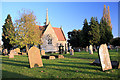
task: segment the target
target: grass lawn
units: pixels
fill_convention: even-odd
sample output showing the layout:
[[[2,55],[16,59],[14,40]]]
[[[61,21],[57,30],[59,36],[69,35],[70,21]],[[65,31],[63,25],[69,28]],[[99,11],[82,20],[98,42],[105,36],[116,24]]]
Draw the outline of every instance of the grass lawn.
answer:
[[[87,52],[81,51],[83,52],[75,52],[75,55],[65,54],[64,53],[65,58],[63,59],[47,60],[49,59],[42,59],[44,67],[29,68],[28,56],[27,55],[23,55],[15,56],[15,58],[13,59],[9,59],[8,56],[2,56],[2,78],[118,78],[118,73],[120,70],[120,69],[114,69],[103,72],[101,69],[101,67],[99,66],[90,65],[94,60],[98,58],[98,55],[95,51],[93,55],[91,55]],[[113,61],[118,61],[118,53],[114,51],[116,50],[111,50],[109,51],[110,55],[110,59]],[[47,53],[47,55],[50,55],[50,53]],[[56,54],[58,53],[53,53]]]

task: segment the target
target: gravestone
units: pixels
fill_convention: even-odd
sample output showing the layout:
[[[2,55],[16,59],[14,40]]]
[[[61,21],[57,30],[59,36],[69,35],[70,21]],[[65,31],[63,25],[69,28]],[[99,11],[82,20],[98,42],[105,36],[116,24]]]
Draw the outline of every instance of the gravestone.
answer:
[[[49,56],[49,59],[55,59],[55,56]]]
[[[45,55],[45,50],[42,49],[41,51],[41,55]]]
[[[20,49],[19,48],[15,48],[17,49],[13,49],[18,53],[20,53]]]
[[[14,58],[15,51],[14,50],[10,50],[9,58]]]
[[[60,59],[65,57],[62,55],[58,55],[59,60]]]
[[[10,54],[18,55],[18,53],[14,50],[10,50]]]
[[[51,56],[55,56],[55,58],[59,58],[60,59],[65,57],[62,55],[49,55]]]
[[[14,58],[14,54],[9,54],[9,58]]]
[[[43,55],[42,58],[47,59],[55,59],[55,56],[51,56]]]
[[[22,52],[22,55],[28,55],[24,52]]]
[[[88,52],[88,46],[86,46],[86,52]]]
[[[8,50],[6,49],[4,49],[2,53],[5,55],[7,55],[8,54]]]
[[[70,55],[74,55],[74,50],[72,49],[70,49]]]
[[[93,48],[91,44],[89,47],[89,54],[93,54]]]
[[[40,50],[36,47],[34,46],[30,48],[28,52],[29,61],[30,67],[30,68],[37,67],[42,67],[43,65],[40,53]]]
[[[102,44],[99,49],[99,55],[102,68],[103,71],[107,70],[112,69],[112,67],[109,55],[108,49],[106,44]]]

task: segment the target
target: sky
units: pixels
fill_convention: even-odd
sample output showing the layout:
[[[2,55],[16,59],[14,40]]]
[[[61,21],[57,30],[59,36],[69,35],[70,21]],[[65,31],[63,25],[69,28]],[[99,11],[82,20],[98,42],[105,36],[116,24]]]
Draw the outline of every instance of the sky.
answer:
[[[35,16],[36,16],[37,20],[35,20],[41,24],[37,24],[42,26],[45,21],[46,17],[46,10],[48,7],[48,17],[50,22],[53,27],[61,27],[62,25],[62,28],[65,34],[66,38],[68,38],[67,35],[68,32],[73,30],[76,29],[82,29],[84,20],[85,18],[90,22],[91,17],[97,17],[99,22],[103,15],[103,11],[104,5],[109,6],[110,8],[110,14],[112,26],[112,32],[114,37],[117,37],[118,35],[118,2],[2,2],[2,6],[1,5],[0,7],[2,7],[2,10],[0,10],[1,13],[2,11],[2,20],[0,26],[0,34],[2,34],[2,25],[4,25],[6,19],[8,14],[10,14],[12,18],[13,23],[15,23],[15,20],[19,18],[19,11],[21,11],[23,9],[29,10],[33,11]],[[2,39],[1,36],[0,39]]]

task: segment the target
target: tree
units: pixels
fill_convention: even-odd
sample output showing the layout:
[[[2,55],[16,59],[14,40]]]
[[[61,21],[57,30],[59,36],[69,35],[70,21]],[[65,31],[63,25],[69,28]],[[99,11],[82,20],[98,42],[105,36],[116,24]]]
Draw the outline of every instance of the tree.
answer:
[[[17,22],[15,24],[16,30],[15,39],[14,37],[14,42],[15,42],[21,46],[19,47],[23,47],[26,46],[26,52],[28,52],[28,48],[29,50],[28,45],[28,44],[31,45],[39,45],[37,44],[41,45],[42,44],[41,39],[42,32],[39,30],[39,27],[36,27],[37,22],[36,21],[36,16],[34,16],[33,12],[27,10],[23,10],[23,13],[19,13],[21,14],[19,19],[18,19],[14,22]]]
[[[67,41],[72,45],[70,46],[77,47],[81,47],[82,46],[81,41],[82,43],[82,37],[81,39],[82,34],[81,30],[78,30],[74,29],[73,31],[69,32],[68,31],[68,36],[69,40]]]
[[[111,39],[110,44],[114,46],[120,46],[120,37],[116,37],[116,38]]]
[[[96,19],[92,17],[90,21],[90,23],[89,27],[90,25],[88,34],[89,36],[89,43],[93,45],[99,45],[100,37],[99,31],[100,33],[99,29],[99,25],[96,20],[98,19],[94,20]]]
[[[13,25],[12,20],[10,15],[9,13],[6,19],[5,18],[5,23],[2,27],[3,32],[2,35],[3,47],[6,49],[11,50],[9,49],[13,47],[14,46],[10,44],[11,38],[15,36],[15,29]]]
[[[89,46],[89,37],[88,33],[90,29],[86,18],[84,21],[84,22],[82,30],[83,34],[83,36],[81,36],[83,40],[82,39],[83,43],[83,47]]]
[[[110,27],[111,31],[112,30],[112,26],[111,21],[110,14],[109,5],[107,10],[106,8],[106,5],[104,5],[103,14],[103,19],[106,20],[106,21]]]
[[[106,20],[102,18],[100,22],[100,44],[105,44],[106,42],[106,44],[110,43],[110,41],[113,37],[112,32],[110,27],[106,21]]]

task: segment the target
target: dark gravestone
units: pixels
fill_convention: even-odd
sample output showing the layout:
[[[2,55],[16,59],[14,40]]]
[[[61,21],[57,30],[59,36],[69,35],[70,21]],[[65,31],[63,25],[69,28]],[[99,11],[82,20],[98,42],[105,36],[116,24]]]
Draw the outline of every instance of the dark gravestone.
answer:
[[[4,49],[2,53],[5,55],[7,55],[8,54],[8,50],[6,49]]]
[[[74,55],[74,50],[72,49],[70,49],[70,55]]]
[[[106,44],[102,44],[99,49],[99,55],[102,68],[103,71],[107,70],[112,69],[111,61],[110,60],[109,53],[107,47],[107,45]]]
[[[29,60],[30,68],[37,67],[42,67],[43,65],[40,53],[40,50],[36,47],[31,47],[29,51],[28,50],[28,54]]]
[[[63,50],[64,52],[63,47],[65,47],[61,44],[60,43],[59,50],[59,54],[63,54]]]

